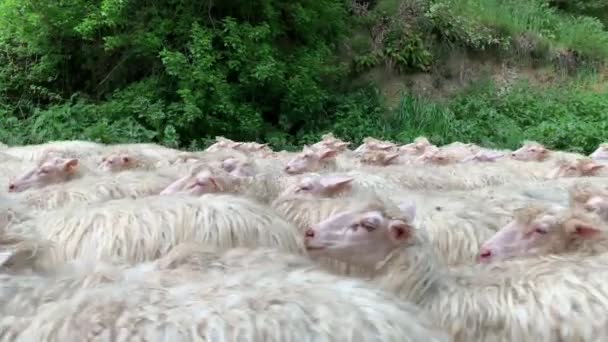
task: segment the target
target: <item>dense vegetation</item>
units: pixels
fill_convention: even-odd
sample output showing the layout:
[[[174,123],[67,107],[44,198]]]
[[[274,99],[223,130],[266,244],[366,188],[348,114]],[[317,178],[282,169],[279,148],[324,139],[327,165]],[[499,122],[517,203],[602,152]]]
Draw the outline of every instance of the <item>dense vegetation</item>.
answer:
[[[606,1],[530,0],[296,0],[285,1],[275,0],[0,0],[0,141],[11,144],[29,144],[61,139],[88,139],[104,142],[151,141],[184,148],[201,148],[218,134],[240,140],[268,141],[276,148],[291,148],[314,140],[327,130],[356,143],[368,135],[403,141],[425,134],[438,143],[460,140],[513,148],[523,139],[535,139],[554,147],[589,152],[608,137],[608,90],[604,88],[603,65],[608,57],[608,32],[603,24],[608,16]],[[484,54],[521,65],[550,68],[557,74],[571,75],[566,79],[541,86],[517,83],[505,88],[484,81],[442,100],[404,93],[398,107],[389,107],[377,84],[362,76],[381,67],[404,77],[415,72],[439,72],[448,55],[455,50],[471,54]]]

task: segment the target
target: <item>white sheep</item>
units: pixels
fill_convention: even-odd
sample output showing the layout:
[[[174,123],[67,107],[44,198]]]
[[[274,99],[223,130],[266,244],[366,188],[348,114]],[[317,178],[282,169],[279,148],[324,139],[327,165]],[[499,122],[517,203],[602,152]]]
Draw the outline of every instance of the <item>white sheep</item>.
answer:
[[[413,305],[401,301],[389,294],[375,289],[360,281],[345,279],[319,271],[311,264],[285,272],[277,272],[276,268],[255,267],[225,270],[222,266],[224,257],[214,261],[215,268],[199,274],[189,273],[184,282],[174,284],[168,287],[155,285],[144,279],[137,281],[132,278],[122,282],[75,290],[70,297],[43,304],[34,314],[21,316],[2,316],[0,323],[0,334],[4,339],[46,341],[84,340],[94,337],[119,340],[189,341],[193,340],[244,341],[362,340],[367,341],[449,341],[448,336],[431,322],[425,313]],[[244,253],[238,250],[227,253],[238,253],[247,260],[248,254],[270,253],[263,250],[255,250]],[[294,259],[288,255],[269,251],[274,260]],[[145,273],[154,279],[160,270]]]
[[[174,160],[181,151],[156,144],[150,143],[134,143],[132,144],[118,144],[108,145],[104,147],[104,153],[106,153],[118,150],[122,150],[131,151],[145,157],[157,160]]]
[[[489,283],[482,278],[477,287],[473,278],[464,286],[459,283],[460,279],[442,271],[429,247],[424,231],[412,228],[413,216],[406,220],[392,216],[384,212],[363,207],[356,210],[340,213],[312,227],[306,235],[306,245],[313,257],[331,257],[374,270],[372,281],[382,288],[398,294],[400,298],[412,301],[427,309],[442,327],[448,331],[456,341],[567,340],[596,340],[607,333],[605,322],[601,317],[597,325],[590,323],[608,309],[608,289],[604,286],[608,268],[604,267],[600,275],[591,277],[565,272],[558,268],[552,268],[553,277],[537,282],[531,279],[519,282]],[[568,321],[570,315],[582,318],[578,320]]]
[[[600,216],[577,209],[542,205],[533,205],[517,211],[514,220],[503,227],[495,234],[481,245],[479,255],[482,261],[490,262],[518,256],[532,256],[545,254],[570,253],[589,255],[603,254],[608,252],[608,226]]]
[[[277,197],[284,187],[287,187],[298,180],[290,177],[282,177],[279,175],[261,174],[251,177],[236,177],[220,169],[202,168],[194,168],[191,173],[176,180],[164,189],[160,194],[165,195],[181,194],[197,196],[210,193],[224,193],[237,194],[242,196],[251,198],[263,203],[269,203]]]
[[[99,203],[114,199],[127,198],[139,198],[158,194],[172,182],[173,177],[159,172],[131,171],[124,172],[96,177],[92,176],[87,176],[65,183],[59,183],[48,185],[40,189],[31,190],[20,193],[14,195],[14,199],[24,206],[36,210],[48,210],[87,204]]]
[[[90,256],[97,259],[112,257],[131,262],[150,260],[166,254],[168,250],[180,242],[199,241],[223,248],[239,246],[261,247],[266,246],[280,248],[294,253],[303,251],[302,243],[293,227],[268,208],[249,199],[223,194],[221,195],[204,195],[198,198],[187,196],[153,196],[137,199],[127,199],[115,200],[79,207],[70,207],[41,214],[31,220],[12,226],[11,230],[36,232],[41,239],[47,240],[58,246],[54,251],[59,254],[55,259],[69,260],[80,257]]]
[[[513,151],[510,155],[511,159],[528,162],[544,162],[562,160],[572,160],[584,158],[582,154],[559,151],[554,151],[550,150],[543,145],[535,141],[526,140],[518,150]]]
[[[604,177],[608,176],[608,169],[605,164],[589,159],[575,159],[570,161],[564,160],[559,160],[556,164],[555,169],[551,170],[547,176],[550,179],[554,179],[562,177]]]
[[[601,143],[595,151],[590,154],[589,157],[593,159],[593,160],[604,161],[608,160],[608,143]]]
[[[101,144],[92,142],[73,140],[69,141],[53,141],[43,144],[36,145],[14,146],[9,147],[3,150],[2,152],[25,161],[36,161],[48,154],[53,152],[62,154],[67,157],[78,158],[85,158],[97,154],[101,154],[105,146]]]

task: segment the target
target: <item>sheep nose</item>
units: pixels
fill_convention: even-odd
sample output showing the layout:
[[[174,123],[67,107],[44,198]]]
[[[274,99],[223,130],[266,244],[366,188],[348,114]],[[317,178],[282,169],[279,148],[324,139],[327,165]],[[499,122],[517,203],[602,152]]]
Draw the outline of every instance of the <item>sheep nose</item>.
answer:
[[[482,248],[480,251],[479,256],[479,260],[482,261],[487,261],[492,255],[492,253],[490,249],[486,248]]]
[[[313,229],[311,228],[310,228],[305,232],[305,236],[307,239],[314,238],[315,234]]]
[[[16,189],[16,185],[14,184],[10,184],[8,188],[9,190],[9,192],[14,192]]]

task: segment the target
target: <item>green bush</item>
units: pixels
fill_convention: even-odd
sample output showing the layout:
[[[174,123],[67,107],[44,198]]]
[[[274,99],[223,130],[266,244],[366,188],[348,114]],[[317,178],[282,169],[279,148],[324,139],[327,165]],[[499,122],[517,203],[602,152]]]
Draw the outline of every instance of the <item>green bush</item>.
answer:
[[[509,48],[508,42],[513,38],[524,36],[534,37],[539,44],[551,46],[557,53],[570,50],[594,60],[603,60],[608,57],[608,32],[604,30],[602,23],[595,18],[580,16],[575,17],[559,13],[545,1],[535,0],[436,0],[428,14],[442,35],[453,41],[459,42],[466,46],[477,49],[495,45],[504,48]],[[532,49],[537,48],[533,44]]]
[[[608,55],[608,34],[600,22],[592,17],[574,17],[564,12],[580,14],[592,11],[576,0],[558,10],[542,0],[381,0],[366,2],[345,0],[228,0],[224,1],[164,0],[0,0],[0,141],[11,144],[29,144],[61,139],[84,139],[106,143],[150,141],[176,147],[197,149],[206,146],[219,134],[235,139],[269,142],[274,148],[294,149],[318,139],[322,133],[330,131],[357,144],[368,135],[404,142],[422,134],[441,144],[456,140],[476,142],[498,147],[516,147],[523,138],[539,140],[553,147],[589,151],[606,138],[606,94],[578,86],[544,89],[520,85],[505,93],[482,84],[440,104],[406,94],[397,110],[389,111],[377,86],[361,78],[370,68],[383,67],[402,75],[441,67],[440,52],[453,45],[472,50],[505,50],[546,60],[548,56],[568,67],[582,59],[604,60]]]
[[[245,140],[272,140],[291,145],[304,124],[322,119],[335,111],[336,99],[349,91],[348,83],[343,81],[347,68],[346,64],[337,62],[334,53],[337,44],[348,30],[348,13],[344,0],[295,1],[261,0],[252,1],[236,0],[221,1],[163,0],[152,3],[139,0],[72,0],[64,1],[40,0],[0,0],[0,99],[3,121],[2,138],[17,143],[41,142],[49,139],[80,138],[108,142],[149,140],[172,145],[201,147],[218,134]],[[7,137],[12,130],[20,130],[13,138]],[[277,132],[287,132],[279,140]]]
[[[504,94],[498,93],[491,84],[483,84],[469,90],[446,103],[434,103],[409,96],[405,97],[400,111],[396,115],[403,116],[401,127],[406,128],[395,136],[407,141],[419,135],[425,135],[437,143],[443,144],[455,141],[472,142],[495,148],[516,148],[526,139],[539,141],[552,148],[571,151],[589,153],[596,149],[599,144],[608,140],[608,92],[599,92],[580,86],[572,85],[543,89],[532,87],[526,84],[519,84]]]

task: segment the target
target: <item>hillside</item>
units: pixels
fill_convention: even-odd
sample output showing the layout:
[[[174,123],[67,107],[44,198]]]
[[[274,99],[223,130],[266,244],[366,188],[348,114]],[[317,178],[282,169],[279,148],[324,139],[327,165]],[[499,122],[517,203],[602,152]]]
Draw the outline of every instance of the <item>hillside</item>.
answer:
[[[369,2],[337,0],[250,1],[136,0],[0,0],[0,141],[9,144],[27,144],[64,139],[84,139],[108,143],[152,141],[183,148],[203,148],[217,135],[243,140],[269,141],[276,148],[291,149],[316,140],[327,130],[356,144],[367,135],[404,142],[423,134],[438,144],[459,140],[512,149],[524,139],[538,140],[550,147],[587,153],[608,139],[608,97],[606,63],[608,56],[608,7],[603,0],[373,0]]]

